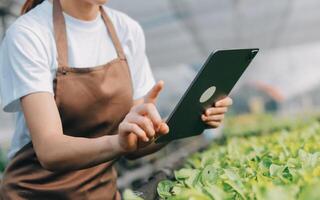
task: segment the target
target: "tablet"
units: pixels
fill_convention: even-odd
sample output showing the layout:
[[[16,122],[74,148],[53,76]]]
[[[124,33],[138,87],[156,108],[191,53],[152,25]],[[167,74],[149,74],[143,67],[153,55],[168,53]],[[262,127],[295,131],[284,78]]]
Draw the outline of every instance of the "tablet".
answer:
[[[244,49],[222,50],[215,51],[211,54],[194,79],[166,121],[170,129],[169,133],[158,138],[154,141],[157,143],[169,142],[173,140],[199,135],[206,129],[207,125],[201,120],[201,116],[204,112],[204,110],[212,106],[217,101],[229,95],[232,89],[258,52],[260,49],[255,48],[253,49]]]

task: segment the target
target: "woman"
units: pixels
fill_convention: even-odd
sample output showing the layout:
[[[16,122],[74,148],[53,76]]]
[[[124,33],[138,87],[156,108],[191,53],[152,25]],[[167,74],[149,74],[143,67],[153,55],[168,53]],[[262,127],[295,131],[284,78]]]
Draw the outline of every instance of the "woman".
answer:
[[[2,199],[121,199],[116,187],[116,172],[112,164],[120,157],[137,158],[155,152],[164,146],[152,143],[154,137],[168,133],[169,128],[162,120],[154,104],[163,86],[162,80],[155,84],[145,52],[145,41],[143,32],[139,24],[124,14],[104,6],[107,0],[27,0],[22,10],[22,15],[8,30],[1,47],[0,58],[0,80],[3,111],[17,112],[16,127],[9,155],[11,159],[4,174],[0,195]],[[206,111],[202,118],[208,125],[214,128],[219,126],[227,109],[232,103],[231,98],[225,98]]]

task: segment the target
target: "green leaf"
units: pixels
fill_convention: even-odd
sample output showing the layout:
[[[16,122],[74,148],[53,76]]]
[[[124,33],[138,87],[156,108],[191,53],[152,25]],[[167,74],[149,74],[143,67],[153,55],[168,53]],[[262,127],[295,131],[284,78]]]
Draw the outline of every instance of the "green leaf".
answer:
[[[219,179],[219,175],[220,176],[222,172],[219,169],[212,166],[206,166],[202,171],[200,177],[201,175],[200,180],[203,185],[208,186],[214,185]]]
[[[126,189],[123,194],[123,199],[126,200],[144,200],[144,199],[140,197],[131,190],[127,189]]]
[[[172,195],[171,190],[175,184],[174,182],[167,180],[163,180],[165,181],[162,181],[158,184],[157,191],[160,197],[163,198],[171,197]]]
[[[278,178],[282,177],[282,174],[284,170],[286,167],[286,166],[277,165],[275,164],[271,164],[270,169],[270,175],[274,177],[280,177]]]
[[[319,200],[320,196],[320,182],[315,183],[310,185],[307,185],[303,187],[298,199],[299,200]]]
[[[217,200],[221,200],[226,199],[227,195],[224,191],[224,190],[219,187],[215,185],[211,185],[209,186],[205,186],[203,189],[205,193],[209,195],[212,199]]]
[[[242,198],[242,199],[246,199],[245,197],[244,186],[241,181],[241,179],[235,171],[231,169],[226,169],[224,171],[226,176],[226,180],[225,181],[223,181],[233,188],[233,190],[237,192]]]

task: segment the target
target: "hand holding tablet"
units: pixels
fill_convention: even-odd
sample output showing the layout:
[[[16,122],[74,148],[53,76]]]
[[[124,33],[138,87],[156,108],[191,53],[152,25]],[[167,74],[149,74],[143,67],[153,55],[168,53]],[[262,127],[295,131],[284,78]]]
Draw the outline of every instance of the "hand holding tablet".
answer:
[[[167,119],[167,123],[170,129],[169,134],[161,136],[156,139],[156,143],[168,142],[174,140],[193,136],[201,134],[207,126],[202,120],[201,116],[206,109],[210,107],[219,100],[225,97],[230,93],[232,89],[258,52],[260,49],[236,49],[234,50],[222,50],[213,52],[209,57],[173,111]]]

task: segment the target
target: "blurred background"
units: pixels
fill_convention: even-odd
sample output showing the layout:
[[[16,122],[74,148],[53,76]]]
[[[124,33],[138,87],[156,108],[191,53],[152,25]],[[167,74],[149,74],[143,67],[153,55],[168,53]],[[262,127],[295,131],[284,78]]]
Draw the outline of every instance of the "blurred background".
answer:
[[[216,49],[243,48],[259,47],[260,52],[232,92],[234,103],[230,114],[235,115],[247,113],[262,113],[269,112],[279,115],[293,115],[297,113],[314,111],[319,110],[320,100],[320,1],[316,0],[186,0],[155,0],[151,1],[141,0],[109,0],[108,6],[124,12],[139,22],[142,26],[145,32],[147,43],[147,53],[156,79],[163,79],[166,85],[158,103],[159,109],[163,117],[168,116],[182,95],[209,54]],[[134,186],[139,184],[158,170],[162,170],[171,165],[182,157],[205,146],[209,140],[214,138],[220,134],[222,128],[217,130],[208,130],[203,136],[174,143],[175,147],[168,147],[159,153],[135,162],[120,161],[119,168],[120,178],[118,183],[121,188]],[[0,0],[0,35],[3,35],[5,30],[17,17],[23,0]],[[5,152],[9,145],[14,126],[14,115],[4,113],[0,110],[0,148]]]

